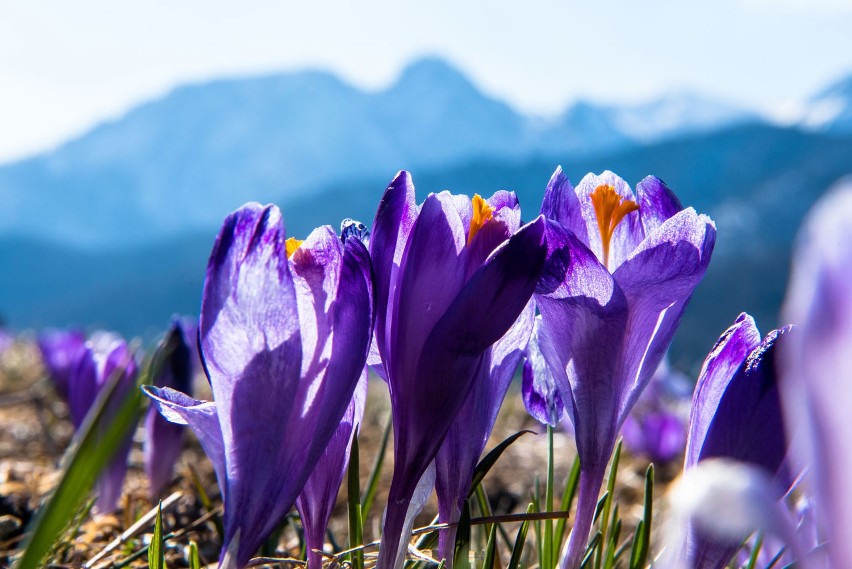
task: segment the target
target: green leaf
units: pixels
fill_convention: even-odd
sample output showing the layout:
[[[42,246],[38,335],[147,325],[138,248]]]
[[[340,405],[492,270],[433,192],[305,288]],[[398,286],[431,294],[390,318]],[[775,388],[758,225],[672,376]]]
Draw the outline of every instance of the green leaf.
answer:
[[[757,535],[756,540],[747,564],[745,569],[755,569],[758,558],[762,547],[763,541],[763,533],[759,532]]]
[[[358,547],[363,545],[363,527],[362,504],[360,497],[360,483],[359,450],[358,436],[354,436],[352,440],[349,462],[347,483],[348,495],[349,535],[349,548],[357,548],[349,554],[352,569],[363,569],[364,563],[363,550]]]
[[[48,502],[38,511],[29,529],[29,536],[24,553],[16,565],[16,569],[35,569],[43,566],[42,560],[83,503],[101,472],[138,423],[146,402],[139,388],[131,390],[122,403],[107,429],[103,428],[104,415],[111,403],[117,382],[123,370],[119,367],[98,395],[63,459],[64,473]],[[150,383],[150,378],[161,369],[164,349],[160,349],[143,369],[138,385]]]
[[[553,446],[554,440],[554,431],[552,426],[547,425],[548,447],[547,479],[546,481],[544,510],[547,514],[553,511],[554,482],[554,451]],[[552,519],[547,519],[544,523],[542,551],[543,549],[543,557],[541,560],[541,565],[543,569],[552,569],[555,565],[555,561],[558,557],[558,552],[554,553],[554,525]]]
[[[392,419],[389,417],[386,424],[378,453],[373,464],[367,486],[364,493],[361,498],[362,524],[366,522],[370,512],[378,487],[381,472],[385,457],[392,425]]]
[[[607,535],[611,521],[612,506],[622,446],[621,440],[619,440],[616,446],[613,456],[607,485],[606,498],[604,502],[602,517],[600,521],[601,541],[601,545],[602,549],[608,549],[609,542],[607,539]],[[595,568],[600,569],[604,555],[600,555],[596,557]]]
[[[648,556],[650,549],[650,534],[653,518],[653,507],[654,465],[650,464],[646,470],[643,518],[637,526],[634,536],[634,542],[629,565],[630,569],[644,569],[647,565]]]
[[[597,531],[589,543],[580,565],[580,569],[586,568],[594,559],[598,551],[602,536],[601,532]]]
[[[477,465],[474,472],[468,497],[471,497],[477,486],[481,483],[485,476],[497,461],[505,450],[519,438],[523,435],[529,433],[534,433],[534,431],[528,430],[522,430],[508,437],[488,453]]]
[[[149,569],[165,569],[165,558],[164,543],[162,529],[162,502],[159,502],[157,516],[155,520],[154,531],[148,550],[148,561]]]
[[[481,569],[495,569],[496,549],[497,534],[496,531],[498,524],[491,524],[491,526],[486,547],[485,558]]]
[[[197,545],[195,541],[190,541],[189,546],[189,563],[190,569],[201,569],[201,564]]]
[[[527,537],[529,525],[529,521],[525,520],[521,524],[516,537],[509,564],[507,569],[518,569],[521,559]],[[529,503],[526,513],[529,514],[533,511],[534,507],[533,503]]]
[[[454,569],[470,569],[469,553],[470,549],[471,526],[470,521],[470,508],[468,502],[465,501],[457,528],[455,545],[454,560],[453,565]]]

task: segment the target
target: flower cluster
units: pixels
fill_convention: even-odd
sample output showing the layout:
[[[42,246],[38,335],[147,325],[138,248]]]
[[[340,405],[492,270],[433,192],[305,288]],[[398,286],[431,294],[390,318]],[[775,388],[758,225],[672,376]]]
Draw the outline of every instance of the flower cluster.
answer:
[[[294,505],[301,517],[309,569],[320,569],[326,530],[364,413],[369,369],[385,381],[392,408],[394,463],[376,568],[400,569],[406,559],[413,522],[434,489],[442,524],[436,555],[453,567],[457,526],[473,483],[474,472],[516,371],[522,366],[522,395],[530,415],[549,426],[570,422],[579,460],[576,513],[566,545],[545,567],[578,568],[587,548],[610,458],[621,433],[632,452],[666,463],[685,453],[684,476],[674,487],[676,530],[669,531],[661,567],[725,567],[754,530],[762,529],[777,555],[806,567],[852,567],[852,553],[841,535],[852,510],[842,477],[852,468],[852,453],[840,437],[852,428],[845,407],[852,399],[846,378],[852,362],[852,223],[852,188],[836,191],[832,204],[814,212],[800,245],[784,315],[798,327],[783,326],[762,339],[752,318],[743,312],[717,342],[703,364],[690,406],[683,378],[669,369],[664,357],[690,298],[708,268],[717,233],[712,219],[683,205],[662,181],[649,175],[633,188],[612,172],[585,176],[575,188],[558,168],[548,183],[539,215],[525,223],[515,194],[500,190],[488,198],[440,192],[417,204],[411,175],[400,171],[383,193],[372,228],[347,218],[338,232],[324,225],[302,240],[286,236],[280,211],[274,205],[247,204],[227,217],[210,252],[198,324],[175,319],[164,341],[168,355],[152,385],[142,388],[155,405],[146,419],[145,461],[153,499],[167,486],[188,424],[213,463],[224,503],[224,531],[219,567],[244,568]],[[134,384],[136,361],[125,343],[113,337],[87,340],[81,332],[46,333],[40,341],[46,367],[79,427],[107,378],[125,390]],[[116,505],[130,440],[101,479],[98,509],[107,513]],[[191,398],[193,375],[201,366],[213,391],[213,402]],[[803,498],[795,511],[786,506],[793,496]]]

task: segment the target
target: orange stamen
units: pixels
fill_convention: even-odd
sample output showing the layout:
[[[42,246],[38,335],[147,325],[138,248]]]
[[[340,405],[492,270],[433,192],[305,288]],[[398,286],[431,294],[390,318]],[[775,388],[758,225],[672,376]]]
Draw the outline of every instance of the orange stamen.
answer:
[[[624,199],[616,193],[615,188],[609,185],[599,185],[590,195],[595,212],[601,237],[603,253],[603,264],[608,268],[609,253],[611,239],[615,229],[626,215],[639,209],[638,204],[631,200]]]
[[[493,210],[489,204],[479,195],[475,194],[471,201],[472,205],[473,213],[467,238],[467,244],[471,243],[476,234],[487,222],[493,218]]]
[[[286,254],[288,259],[290,259],[295,251],[302,245],[303,241],[295,238],[291,237],[286,240],[285,244]]]

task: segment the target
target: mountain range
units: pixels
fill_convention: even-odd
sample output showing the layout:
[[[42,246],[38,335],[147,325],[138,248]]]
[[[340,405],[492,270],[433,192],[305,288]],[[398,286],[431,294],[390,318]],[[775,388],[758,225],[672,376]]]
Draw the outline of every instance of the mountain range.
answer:
[[[528,220],[537,212],[547,179],[559,163],[575,183],[588,171],[614,170],[632,184],[651,172],[663,178],[685,203],[712,216],[719,227],[717,245],[708,275],[696,293],[673,346],[673,361],[683,369],[694,366],[741,309],[753,313],[764,330],[774,325],[785,288],[791,246],[803,214],[834,181],[852,172],[852,77],[813,96],[795,124],[777,125],[753,112],[708,98],[680,92],[636,107],[578,102],[554,118],[528,117],[479,91],[465,76],[441,60],[429,59],[411,64],[392,86],[380,91],[361,91],[324,72],[304,72],[184,86],[49,152],[0,167],[0,313],[16,328],[68,325],[100,326],[150,338],[164,327],[172,313],[197,313],[206,258],[223,215],[249,200],[279,203],[290,235],[303,236],[314,226],[352,217],[371,223],[379,196],[397,169],[412,170],[420,201],[429,192],[443,189],[487,195],[500,188],[516,191]]]

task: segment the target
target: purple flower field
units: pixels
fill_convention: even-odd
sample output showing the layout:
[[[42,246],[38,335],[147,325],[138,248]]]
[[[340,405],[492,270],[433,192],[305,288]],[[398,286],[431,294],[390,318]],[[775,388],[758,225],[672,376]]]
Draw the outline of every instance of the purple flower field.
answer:
[[[350,219],[297,236],[287,234],[287,209],[250,202],[226,216],[211,246],[197,318],[175,316],[154,345],[97,330],[48,330],[0,335],[0,563],[15,567],[294,567],[517,569],[852,567],[852,547],[844,535],[852,520],[852,427],[847,409],[852,397],[852,182],[840,182],[814,207],[797,240],[781,327],[762,335],[747,307],[719,336],[695,378],[671,369],[665,357],[690,299],[711,264],[717,234],[714,220],[685,203],[660,179],[649,175],[633,186],[609,170],[572,183],[557,167],[538,211],[522,210],[515,193],[500,190],[487,197],[445,191],[418,196],[412,175],[402,170],[390,181],[369,224]]]

